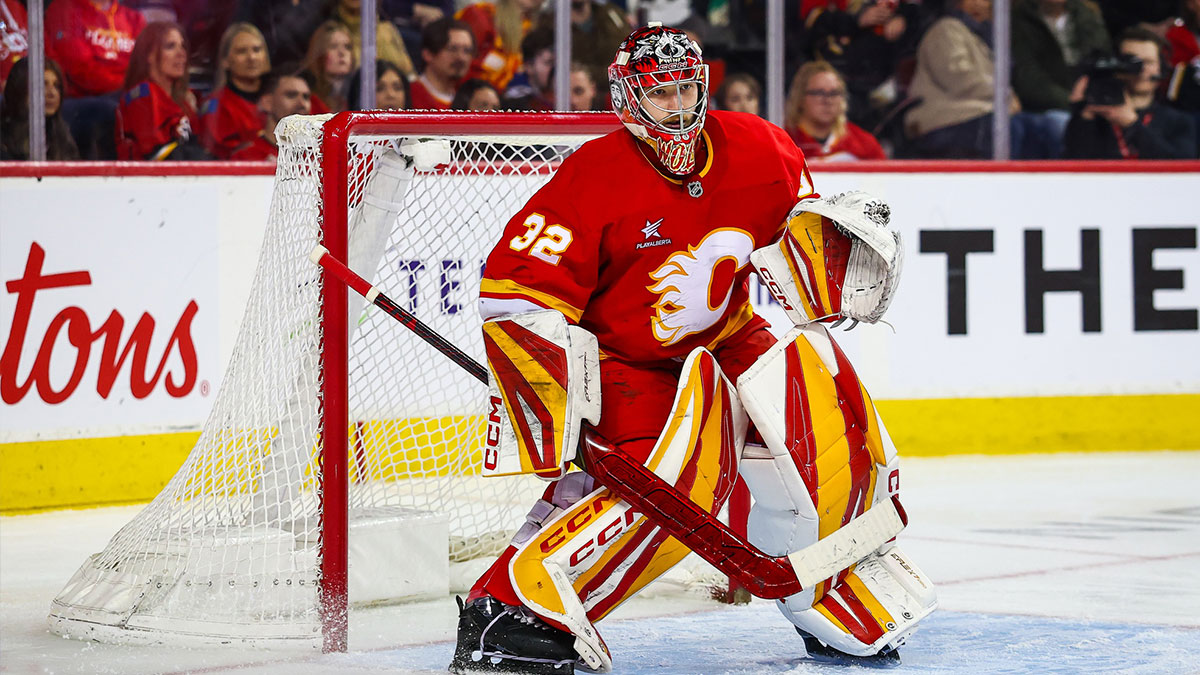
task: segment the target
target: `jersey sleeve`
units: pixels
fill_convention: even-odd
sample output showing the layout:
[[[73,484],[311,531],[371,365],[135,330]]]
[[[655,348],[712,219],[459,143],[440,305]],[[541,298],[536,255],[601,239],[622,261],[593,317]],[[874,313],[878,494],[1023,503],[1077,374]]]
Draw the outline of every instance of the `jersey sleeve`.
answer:
[[[531,198],[523,208],[509,220],[500,238],[487,259],[480,290],[481,306],[507,301],[517,301],[559,311],[573,323],[578,323],[597,284],[599,265],[600,228],[584,223],[574,204],[572,182],[568,173],[561,171]]]
[[[774,125],[770,125],[772,129],[771,135],[775,145],[782,164],[782,171],[789,195],[793,195],[792,203],[788,208],[801,200],[818,198],[820,196],[815,188],[804,154],[789,135],[782,129]],[[787,221],[785,217],[777,226],[773,240],[781,236],[787,225]]]
[[[784,130],[776,126],[772,125],[775,142],[779,148],[790,190],[795,196],[797,201],[807,198],[814,198],[818,197],[804,154],[800,148]]]

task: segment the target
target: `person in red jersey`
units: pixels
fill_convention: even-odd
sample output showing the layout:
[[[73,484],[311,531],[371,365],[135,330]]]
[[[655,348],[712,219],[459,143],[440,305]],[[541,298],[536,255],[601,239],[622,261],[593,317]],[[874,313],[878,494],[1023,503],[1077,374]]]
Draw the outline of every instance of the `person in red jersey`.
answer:
[[[60,64],[66,78],[66,97],[94,96],[113,93],[121,89],[130,60],[135,41],[147,23],[140,13],[125,7],[115,0],[57,0],[46,8],[45,27],[47,56]]]
[[[217,159],[249,160],[265,158],[255,148],[264,131],[264,119],[256,104],[261,92],[262,77],[270,71],[270,65],[266,42],[261,32],[253,24],[238,22],[227,28],[218,45],[218,71],[215,90],[201,108],[201,138],[205,149]]]
[[[808,158],[834,160],[854,160],[887,159],[882,146],[869,132],[847,120],[847,92],[844,80],[833,66],[826,62],[810,61],[798,70],[787,99],[787,131]]]
[[[416,110],[449,110],[459,85],[467,74],[475,48],[475,43],[470,29],[466,24],[445,16],[427,25],[422,33],[421,45],[424,68],[419,77],[410,84],[411,102],[410,108]]]
[[[488,81],[499,91],[504,92],[522,64],[521,44],[524,37],[532,28],[536,17],[545,4],[545,0],[498,0],[494,2],[477,2],[462,8],[455,17],[468,25],[473,33],[476,50],[467,77]]]
[[[1180,16],[1173,21],[1167,30],[1165,36],[1171,46],[1170,55],[1170,65],[1175,66],[1195,61],[1200,62],[1200,0],[1185,0],[1181,9]]]
[[[131,54],[130,65],[118,110],[117,138],[118,158],[128,160],[189,160],[210,158],[199,145],[195,132],[198,123],[194,98],[188,88],[187,46],[181,27],[173,22],[157,22],[149,24],[139,37]]]
[[[888,206],[859,192],[823,199],[815,193],[804,155],[783,130],[752,114],[707,110],[709,77],[699,46],[682,31],[655,24],[636,30],[622,43],[609,70],[613,106],[624,127],[580,146],[508,222],[485,264],[479,303],[489,370],[489,411],[483,475],[534,473],[551,482],[508,547],[462,599],[452,672],[571,673],[577,661],[594,671],[607,672],[613,660],[595,624],[687,555],[689,550],[584,470],[568,472],[582,442],[639,461],[675,491],[711,514],[720,510],[740,473],[758,500],[750,516],[750,541],[770,555],[791,554],[845,525],[895,492],[874,482],[895,469],[895,453],[853,371],[820,322],[847,318],[875,323],[886,309],[898,274],[899,238],[887,228]],[[893,577],[862,580],[848,567],[824,584],[829,596],[810,590],[786,597],[780,606],[811,652],[887,659],[936,603],[929,597],[912,599]],[[753,270],[782,288],[777,295],[799,328],[778,340],[749,304],[748,277]],[[852,596],[854,620],[830,621],[820,603],[834,604]],[[821,440],[785,441],[819,418]],[[904,609],[884,608],[878,597],[905,598]],[[842,448],[816,466],[818,448]],[[765,441],[748,431],[747,412]],[[846,277],[849,268],[864,270],[861,280]]]
[[[28,48],[28,20],[24,6],[16,0],[0,0],[0,91],[4,88],[8,75],[15,63],[26,55]]]

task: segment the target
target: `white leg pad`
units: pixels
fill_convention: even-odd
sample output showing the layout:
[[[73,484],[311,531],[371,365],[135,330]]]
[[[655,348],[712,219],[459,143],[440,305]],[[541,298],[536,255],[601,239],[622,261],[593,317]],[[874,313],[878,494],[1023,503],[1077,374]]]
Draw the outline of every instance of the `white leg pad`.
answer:
[[[768,554],[790,556],[804,590],[778,602],[781,612],[803,632],[844,653],[865,657],[901,643],[937,605],[932,585],[893,544],[904,523],[890,500],[899,490],[899,464],[893,444],[847,361],[821,326],[793,330],[739,378],[738,393],[768,448],[747,446],[740,468],[755,500],[748,522],[749,541]],[[869,465],[871,500],[865,505],[862,478]],[[829,522],[852,512],[856,515],[832,529]],[[844,466],[832,458],[827,452],[846,453]],[[844,480],[848,472],[858,472],[857,483]]]
[[[887,549],[858,562],[854,573],[863,585],[887,613],[890,620],[883,625],[884,633],[871,643],[865,643],[845,631],[812,606],[811,597],[805,598],[803,593],[777,601],[779,609],[797,627],[837,650],[856,656],[871,656],[886,648],[898,648],[916,629],[919,622],[935,610],[937,606],[936,593],[932,584],[898,546],[890,545]],[[845,608],[847,604],[836,587],[827,594]]]

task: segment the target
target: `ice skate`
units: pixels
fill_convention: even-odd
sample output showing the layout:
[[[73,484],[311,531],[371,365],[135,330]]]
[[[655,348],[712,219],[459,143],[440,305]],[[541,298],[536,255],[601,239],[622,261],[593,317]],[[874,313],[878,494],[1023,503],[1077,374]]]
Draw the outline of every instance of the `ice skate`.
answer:
[[[841,652],[823,643],[818,639],[796,628],[797,632],[803,640],[806,651],[813,660],[823,662],[881,668],[886,668],[900,665],[900,658],[898,649],[886,648],[874,655],[868,656],[855,656]]]
[[[490,597],[483,597],[467,603],[458,598],[460,610],[457,645],[449,670],[457,674],[497,672],[566,675],[573,675],[577,655],[574,646],[575,636],[547,624],[524,607],[506,605]]]

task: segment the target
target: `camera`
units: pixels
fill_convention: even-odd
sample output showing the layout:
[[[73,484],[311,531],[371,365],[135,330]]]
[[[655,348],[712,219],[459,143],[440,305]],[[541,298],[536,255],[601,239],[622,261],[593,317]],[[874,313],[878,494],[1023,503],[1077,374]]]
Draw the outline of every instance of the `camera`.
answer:
[[[1136,57],[1124,54],[1094,56],[1086,62],[1085,72],[1088,78],[1088,82],[1085,92],[1085,104],[1108,106],[1122,105],[1126,99],[1126,84],[1129,78],[1137,76],[1142,70],[1142,60]]]

